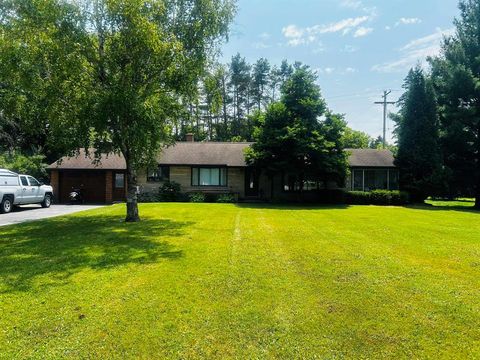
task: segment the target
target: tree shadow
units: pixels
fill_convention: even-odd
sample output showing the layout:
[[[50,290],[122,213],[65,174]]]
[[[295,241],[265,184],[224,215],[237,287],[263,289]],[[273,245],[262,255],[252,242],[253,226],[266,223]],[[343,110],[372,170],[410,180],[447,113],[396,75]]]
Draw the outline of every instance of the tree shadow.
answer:
[[[406,208],[414,210],[440,211],[448,211],[463,212],[476,214],[480,214],[480,210],[473,207],[449,205],[450,206],[444,206],[428,204],[411,204],[404,207]]]
[[[193,222],[181,222],[164,219],[146,219],[138,223],[125,223],[116,216],[89,216],[61,217],[0,228],[0,293],[30,290],[34,285],[34,280],[40,276],[49,275],[49,286],[65,285],[72,275],[87,268],[97,270],[131,264],[145,264],[157,262],[162,259],[171,260],[180,259],[184,252],[161,238],[181,236],[185,228],[191,226]]]
[[[325,204],[312,204],[290,203],[237,203],[236,206],[240,208],[253,209],[264,209],[287,210],[331,210],[346,209],[350,207],[350,205],[342,204],[333,205]]]

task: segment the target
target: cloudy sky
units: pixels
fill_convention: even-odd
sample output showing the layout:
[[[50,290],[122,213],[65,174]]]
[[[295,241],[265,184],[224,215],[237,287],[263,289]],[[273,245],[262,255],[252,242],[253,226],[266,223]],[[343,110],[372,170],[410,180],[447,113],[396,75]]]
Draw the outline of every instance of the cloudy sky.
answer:
[[[239,10],[234,23],[230,40],[223,48],[223,62],[228,62],[237,51],[251,63],[264,56],[273,64],[279,64],[283,58],[293,62],[298,60],[316,69],[319,75],[319,83],[330,108],[336,112],[345,113],[351,128],[365,131],[374,136],[380,135],[382,130],[382,107],[372,103],[381,100],[382,90],[392,90],[390,101],[396,101],[401,93],[401,85],[408,70],[418,62],[424,62],[425,56],[437,54],[443,34],[452,34],[452,20],[458,13],[456,0],[261,0],[238,0]],[[393,124],[389,124],[390,132]]]

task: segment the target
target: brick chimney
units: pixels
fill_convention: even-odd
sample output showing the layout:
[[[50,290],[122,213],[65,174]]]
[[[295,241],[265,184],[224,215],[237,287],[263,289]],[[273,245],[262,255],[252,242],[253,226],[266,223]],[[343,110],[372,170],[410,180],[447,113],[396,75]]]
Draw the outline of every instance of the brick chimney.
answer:
[[[186,136],[186,142],[194,142],[194,134],[192,133],[187,133]]]

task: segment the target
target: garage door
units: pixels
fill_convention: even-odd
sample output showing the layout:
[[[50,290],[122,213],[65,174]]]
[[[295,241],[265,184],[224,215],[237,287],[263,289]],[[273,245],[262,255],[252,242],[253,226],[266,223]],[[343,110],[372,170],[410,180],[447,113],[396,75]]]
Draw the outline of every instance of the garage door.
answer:
[[[92,203],[105,203],[105,191],[106,187],[105,182],[105,171],[61,171],[59,179],[60,197],[60,201],[64,203],[69,201],[69,195],[72,189],[82,189],[85,202]]]

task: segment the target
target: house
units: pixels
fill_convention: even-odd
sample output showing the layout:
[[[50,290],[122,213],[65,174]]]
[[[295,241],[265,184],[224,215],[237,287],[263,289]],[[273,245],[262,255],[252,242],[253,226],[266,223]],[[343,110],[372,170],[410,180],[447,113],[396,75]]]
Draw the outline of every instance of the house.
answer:
[[[178,142],[173,146],[165,148],[157,158],[158,167],[140,172],[137,177],[140,192],[156,192],[163,182],[170,180],[180,184],[182,192],[229,193],[233,193],[243,200],[268,199],[274,198],[287,200],[297,194],[300,186],[296,177],[289,174],[277,174],[272,181],[263,174],[257,174],[256,170],[245,163],[244,150],[253,143],[243,142],[196,142],[190,137],[184,142]],[[81,151],[77,157],[65,157],[47,167],[51,176],[51,183],[60,202],[68,202],[68,196],[72,188],[82,188],[86,202],[108,203],[126,200],[126,170],[125,161],[122,156],[111,154],[102,156],[99,162],[94,162],[92,156],[86,156],[85,151]],[[347,181],[345,188],[349,190],[398,189],[398,172],[393,163],[393,155],[389,150],[351,149],[349,159],[351,174]],[[303,188],[305,192],[326,188],[335,188],[336,184],[328,184],[305,182]]]

